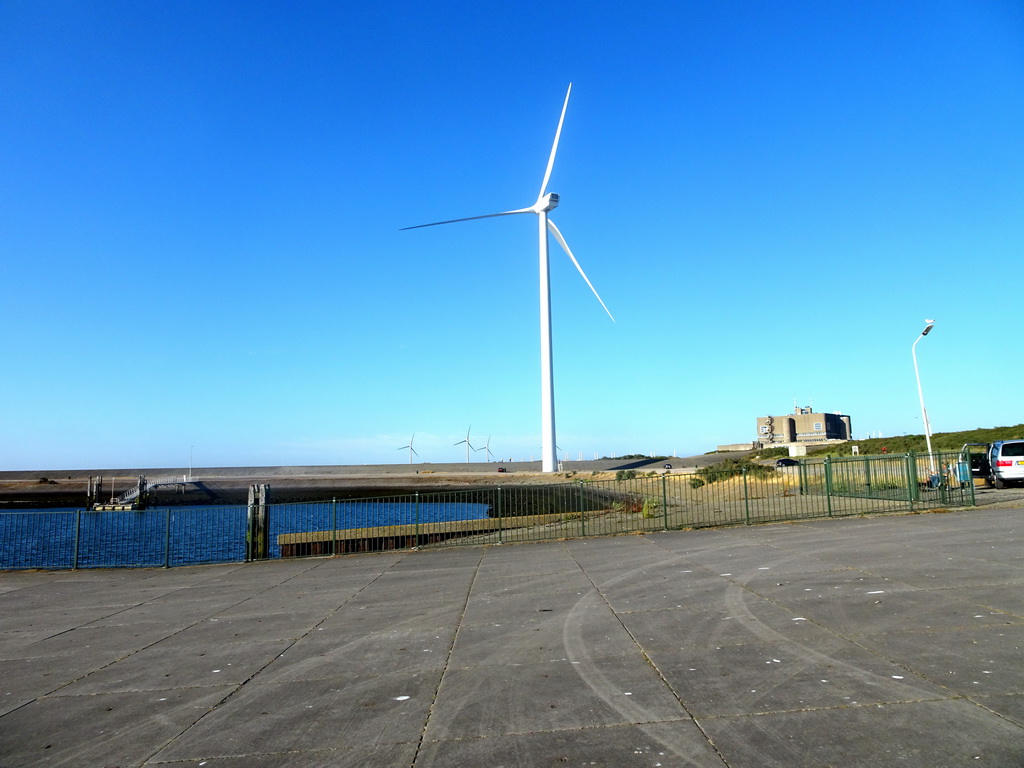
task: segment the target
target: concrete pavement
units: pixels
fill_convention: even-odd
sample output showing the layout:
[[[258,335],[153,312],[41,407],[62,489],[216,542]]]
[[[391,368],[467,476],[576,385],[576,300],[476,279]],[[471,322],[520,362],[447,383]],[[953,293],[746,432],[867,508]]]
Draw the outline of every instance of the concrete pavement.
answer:
[[[158,570],[0,573],[0,766],[204,766],[208,768],[348,766],[612,766],[619,768],[818,766],[1021,766],[1024,759],[1024,510],[988,508],[935,514],[857,518],[554,542]]]

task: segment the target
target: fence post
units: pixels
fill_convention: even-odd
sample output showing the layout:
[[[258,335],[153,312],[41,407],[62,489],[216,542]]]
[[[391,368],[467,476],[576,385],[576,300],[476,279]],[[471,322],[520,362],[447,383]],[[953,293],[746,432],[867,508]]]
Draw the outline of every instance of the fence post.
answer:
[[[80,534],[81,510],[76,510],[74,545],[72,560],[72,569],[77,571],[78,567]]]
[[[415,494],[415,544],[414,549],[418,549],[420,545],[420,495],[418,491]]]
[[[337,501],[336,497],[332,497],[331,516],[331,555],[335,557],[337,546]]]
[[[906,458],[909,510],[914,510],[914,502],[919,499],[920,489],[918,484],[916,454],[913,452],[906,453]]]
[[[749,499],[747,479],[747,470],[745,466],[742,469],[743,486],[744,490],[745,518],[745,524],[750,526],[750,518]]]
[[[503,521],[503,511],[502,504],[503,498],[502,491],[502,487],[498,485],[497,492],[497,500],[496,505],[498,524],[498,542],[499,544],[503,543],[503,529],[502,525]]]
[[[864,457],[866,491],[867,490],[870,495],[872,485],[870,460],[868,457]]]
[[[831,457],[827,455],[824,460],[824,465],[825,485],[827,505],[827,517],[833,517],[832,499],[832,472]]]
[[[255,485],[250,485],[248,493],[246,529],[246,561],[249,562],[254,559],[255,514]]]
[[[667,483],[666,474],[662,473],[662,496],[663,518],[663,530],[668,530],[667,500]]]
[[[584,492],[584,485],[583,481],[577,481],[578,493],[577,497],[578,501],[578,508],[580,515],[580,533],[581,537],[586,537],[585,503]]]
[[[164,568],[167,569],[170,565],[170,553],[171,511],[169,507],[166,509],[165,530],[165,545]]]
[[[267,498],[269,486],[265,484],[255,484],[250,486],[247,511],[248,517],[247,560],[264,559],[268,558],[268,529]]]

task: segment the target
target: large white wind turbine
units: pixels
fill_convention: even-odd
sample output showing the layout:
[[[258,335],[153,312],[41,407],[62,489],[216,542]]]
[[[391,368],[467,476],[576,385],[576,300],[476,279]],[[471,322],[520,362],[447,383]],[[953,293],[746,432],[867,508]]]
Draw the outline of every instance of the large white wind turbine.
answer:
[[[568,246],[560,231],[548,217],[548,213],[559,204],[559,195],[547,192],[547,187],[552,171],[572,85],[570,83],[566,95],[537,201],[530,207],[403,228],[412,229],[451,223],[509,215],[532,213],[538,215],[539,231],[540,316],[541,398],[542,414],[542,471],[547,472],[557,471],[557,461],[555,438],[554,397],[552,358],[551,308],[549,278],[548,230],[569,257],[609,317],[614,321],[613,317]]]

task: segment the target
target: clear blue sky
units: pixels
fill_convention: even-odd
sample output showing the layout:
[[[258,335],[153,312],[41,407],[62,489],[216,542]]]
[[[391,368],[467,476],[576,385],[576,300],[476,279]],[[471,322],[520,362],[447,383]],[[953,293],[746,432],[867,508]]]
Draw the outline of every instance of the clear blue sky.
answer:
[[[405,462],[411,433],[422,461],[458,461],[467,427],[499,457],[540,458],[536,226],[534,217],[516,216],[401,232],[401,227],[528,206],[536,197],[567,84],[574,83],[550,190],[562,195],[554,219],[618,321],[611,323],[562,253],[551,251],[559,454],[694,453],[754,437],[755,418],[805,405],[851,415],[856,437],[923,432],[910,351],[927,317],[938,321],[917,352],[933,432],[1024,422],[1021,277],[1024,270],[1024,6],[1018,0],[559,2],[531,6],[472,2],[96,2],[5,0],[0,15],[0,469],[184,467],[192,451],[196,466]]]

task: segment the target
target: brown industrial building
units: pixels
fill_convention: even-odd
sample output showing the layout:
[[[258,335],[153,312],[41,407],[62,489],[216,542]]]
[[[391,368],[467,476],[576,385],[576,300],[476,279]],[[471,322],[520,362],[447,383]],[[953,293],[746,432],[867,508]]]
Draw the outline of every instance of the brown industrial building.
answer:
[[[781,416],[767,416],[757,418],[757,441],[764,445],[775,445],[797,443],[815,443],[836,440],[850,440],[852,436],[850,417],[839,413],[815,413],[811,407],[797,407],[792,414]]]

